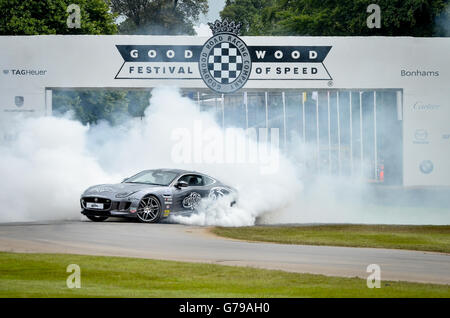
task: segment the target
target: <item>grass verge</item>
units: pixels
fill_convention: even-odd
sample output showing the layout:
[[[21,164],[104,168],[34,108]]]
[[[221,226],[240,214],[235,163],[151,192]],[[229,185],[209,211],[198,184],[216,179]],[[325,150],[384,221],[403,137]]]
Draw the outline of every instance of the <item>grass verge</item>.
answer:
[[[288,244],[321,245],[359,247],[372,247],[381,248],[404,249],[450,253],[450,226],[414,226],[392,225],[313,225],[311,226],[263,226],[241,227],[232,228],[228,227],[218,227],[211,229],[214,234],[225,237],[249,241],[258,241]]]
[[[380,289],[368,289],[365,279],[332,277],[318,275],[291,273],[279,271],[229,266],[115,257],[56,254],[30,254],[0,253],[0,297],[446,297],[450,297],[450,289],[443,285],[383,281]],[[69,275],[66,271],[68,264],[78,264],[81,269],[81,289],[68,289],[65,281]]]

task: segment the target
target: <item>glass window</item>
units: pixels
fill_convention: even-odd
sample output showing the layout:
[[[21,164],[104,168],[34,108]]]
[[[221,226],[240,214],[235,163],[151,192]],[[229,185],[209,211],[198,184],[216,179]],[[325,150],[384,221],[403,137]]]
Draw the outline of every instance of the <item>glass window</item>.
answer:
[[[203,177],[204,183],[204,185],[209,185],[215,182],[215,180],[209,177],[205,176]]]
[[[180,177],[178,181],[183,181],[187,182],[189,186],[203,186],[204,184],[203,179],[201,176],[197,175],[185,175],[181,177]]]
[[[157,185],[168,185],[174,180],[177,175],[177,173],[169,171],[157,170],[148,170],[139,173],[136,175],[129,178],[125,180],[125,183],[137,183]]]

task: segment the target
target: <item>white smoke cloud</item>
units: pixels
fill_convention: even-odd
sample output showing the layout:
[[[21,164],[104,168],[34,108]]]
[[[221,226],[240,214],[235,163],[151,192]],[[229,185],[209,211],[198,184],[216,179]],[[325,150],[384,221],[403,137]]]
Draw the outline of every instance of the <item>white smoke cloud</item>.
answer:
[[[152,168],[179,168],[197,170],[215,177],[227,184],[238,189],[240,198],[237,206],[232,208],[217,204],[202,210],[191,218],[181,217],[172,218],[178,222],[201,225],[230,225],[234,226],[254,224],[256,217],[265,212],[284,206],[293,193],[285,191],[286,188],[301,189],[301,182],[296,178],[295,167],[284,157],[278,153],[278,168],[269,174],[262,170],[259,162],[226,163],[186,162],[180,162],[173,154],[173,148],[176,142],[173,137],[173,131],[185,130],[194,135],[194,131],[201,122],[202,132],[214,131],[220,136],[219,140],[225,139],[224,132],[215,120],[212,113],[201,112],[199,108],[192,100],[182,97],[173,88],[161,88],[153,90],[150,106],[147,110],[143,120],[138,119],[129,121],[126,127],[122,127],[123,133],[117,134],[118,128],[95,127],[91,130],[93,135],[97,136],[96,148],[96,154],[105,169],[120,173],[124,176],[130,175],[140,170]],[[238,138],[244,139],[249,143],[255,143],[242,132],[237,132]],[[249,146],[247,151],[257,151],[257,147]],[[206,148],[209,143],[205,143],[200,151]],[[208,135],[203,137],[204,141],[208,139]],[[258,157],[258,153],[253,156]]]
[[[195,103],[189,99],[182,97],[174,88],[159,88],[152,92],[151,104],[143,119],[131,119],[121,126],[112,127],[104,122],[88,128],[75,121],[66,118],[46,117],[22,119],[9,126],[9,131],[16,135],[8,142],[1,143],[0,176],[5,181],[0,188],[0,200],[9,210],[0,212],[0,221],[18,221],[79,218],[79,196],[84,189],[92,184],[118,182],[124,178],[145,169],[158,168],[178,168],[193,169],[207,173],[238,189],[240,193],[240,199],[238,205],[232,208],[217,204],[190,218],[177,218],[178,222],[203,225],[230,225],[234,226],[254,224],[256,217],[262,213],[284,206],[289,199],[290,193],[285,191],[286,188],[301,189],[301,184],[295,176],[295,167],[283,156],[277,156],[279,163],[276,169],[269,174],[261,172],[259,163],[213,163],[178,162],[172,153],[174,142],[172,134],[174,130],[182,128],[192,131],[200,121],[204,131],[214,130],[220,134],[224,134],[211,113],[201,112]],[[239,138],[254,143],[242,132]]]
[[[37,118],[18,118],[13,121],[1,117],[0,136],[7,136],[0,141],[0,200],[2,207],[0,211],[0,222],[75,219],[80,219],[79,195],[89,186],[102,183],[116,183],[129,176],[145,169],[160,168],[180,168],[197,170],[215,177],[239,190],[239,202],[231,208],[225,199],[212,203],[206,200],[197,213],[189,217],[180,216],[170,218],[174,222],[199,225],[244,226],[259,223],[310,223],[314,222],[361,223],[450,224],[448,209],[402,208],[393,206],[381,208],[374,203],[365,201],[370,195],[369,187],[358,180],[343,179],[335,177],[320,177],[310,181],[302,168],[302,161],[312,155],[314,151],[308,147],[298,147],[298,153],[291,152],[289,158],[276,151],[277,168],[269,173],[261,169],[261,162],[185,162],[173,154],[174,146],[178,141],[172,132],[184,130],[193,134],[200,121],[203,131],[214,131],[219,140],[226,139],[225,132],[217,123],[212,113],[202,112],[192,100],[185,98],[174,88],[157,88],[152,91],[152,97],[144,118],[131,118],[122,125],[113,127],[104,122],[89,128],[69,118],[43,117]],[[246,142],[250,152],[257,151],[258,147],[253,147],[256,142],[242,131],[236,130],[237,138]],[[205,136],[204,142],[211,139]]]
[[[198,24],[200,25],[194,26],[195,33],[196,31],[197,36],[206,37],[210,37],[212,36],[212,32],[208,25],[203,23]]]
[[[0,200],[2,207],[0,214],[0,222],[48,220],[73,218],[78,216],[79,210],[78,200],[80,195],[80,190],[92,184],[114,180],[113,176],[104,173],[96,159],[88,154],[86,150],[86,136],[87,128],[75,121],[63,118],[43,117],[39,118],[18,118],[14,121],[9,123],[3,122],[1,131],[2,135],[7,135],[11,140],[5,139],[0,145],[0,177],[2,181],[0,187]]]

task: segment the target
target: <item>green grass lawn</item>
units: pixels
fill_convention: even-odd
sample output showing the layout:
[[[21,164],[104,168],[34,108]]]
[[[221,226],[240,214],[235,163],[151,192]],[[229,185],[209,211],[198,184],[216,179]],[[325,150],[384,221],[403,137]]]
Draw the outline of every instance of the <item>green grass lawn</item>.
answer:
[[[391,225],[313,225],[311,226],[264,226],[242,227],[231,228],[229,227],[217,227],[212,229],[212,232],[220,236],[237,239],[251,241],[259,241],[290,244],[321,245],[343,246],[356,247],[370,247],[404,249],[441,252],[450,253],[450,226],[413,226]]]
[[[450,297],[450,287],[442,285],[382,281],[381,289],[368,289],[364,279],[331,277],[320,275],[302,274],[279,271],[229,266],[115,257],[56,254],[30,254],[0,253],[0,297],[446,297]],[[66,285],[67,274],[66,269],[69,264],[78,264],[81,269],[81,289],[69,289]]]

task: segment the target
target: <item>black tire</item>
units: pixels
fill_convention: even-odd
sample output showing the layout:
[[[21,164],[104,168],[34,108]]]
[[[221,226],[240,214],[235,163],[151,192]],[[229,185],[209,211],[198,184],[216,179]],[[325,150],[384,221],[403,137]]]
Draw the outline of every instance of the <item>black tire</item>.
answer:
[[[86,217],[90,220],[94,222],[100,222],[104,221],[109,218],[106,216],[100,216],[86,215]]]
[[[162,216],[162,208],[161,204],[159,200],[156,196],[152,195],[146,195],[140,200],[136,214],[138,221],[145,223],[158,223]]]

